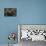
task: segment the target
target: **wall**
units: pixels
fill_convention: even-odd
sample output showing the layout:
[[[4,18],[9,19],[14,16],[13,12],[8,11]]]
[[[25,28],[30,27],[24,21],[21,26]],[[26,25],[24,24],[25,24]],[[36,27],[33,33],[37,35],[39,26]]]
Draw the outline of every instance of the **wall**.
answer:
[[[17,24],[46,24],[46,0],[1,0],[0,3],[0,44],[3,43],[8,43],[8,41],[7,37],[10,31],[11,32],[17,32]],[[4,17],[4,8],[8,8],[11,7],[17,8],[17,16],[15,17]]]

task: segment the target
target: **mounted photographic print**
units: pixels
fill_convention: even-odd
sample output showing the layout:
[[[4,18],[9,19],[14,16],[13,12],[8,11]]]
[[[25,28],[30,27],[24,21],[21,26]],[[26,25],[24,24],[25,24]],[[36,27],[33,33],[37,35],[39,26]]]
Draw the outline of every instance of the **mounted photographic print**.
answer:
[[[4,8],[4,16],[16,16],[17,14],[17,9],[15,8]]]

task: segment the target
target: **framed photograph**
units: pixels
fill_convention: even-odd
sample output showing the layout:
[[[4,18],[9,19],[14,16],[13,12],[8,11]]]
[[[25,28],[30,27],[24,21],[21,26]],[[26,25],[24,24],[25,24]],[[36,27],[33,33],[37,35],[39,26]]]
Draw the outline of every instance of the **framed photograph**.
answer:
[[[17,8],[4,8],[4,16],[17,16]]]

